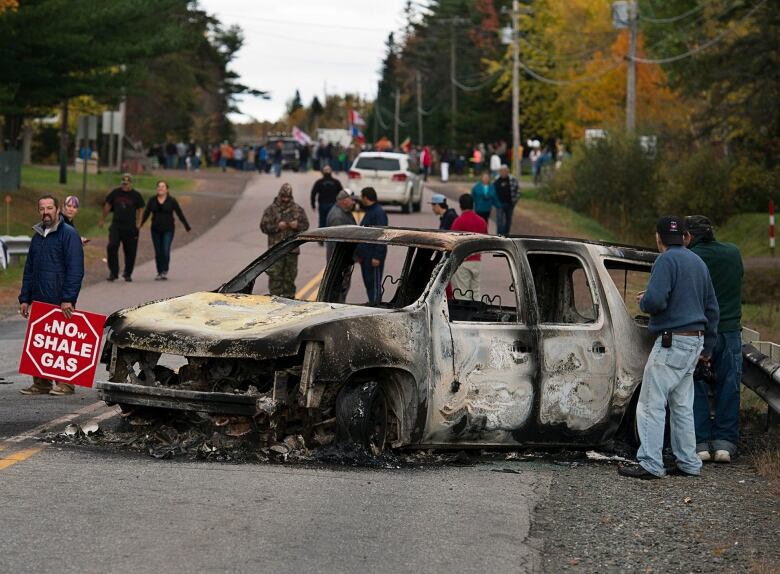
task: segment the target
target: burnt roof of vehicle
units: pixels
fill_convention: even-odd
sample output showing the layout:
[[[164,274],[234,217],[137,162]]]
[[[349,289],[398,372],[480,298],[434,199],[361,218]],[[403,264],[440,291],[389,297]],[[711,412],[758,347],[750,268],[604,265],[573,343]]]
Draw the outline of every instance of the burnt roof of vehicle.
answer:
[[[445,251],[450,251],[463,244],[487,240],[516,239],[591,244],[614,248],[631,250],[636,252],[655,253],[655,251],[644,247],[577,238],[536,236],[530,235],[513,235],[505,237],[468,232],[400,227],[365,227],[353,225],[344,225],[306,231],[298,235],[296,239],[301,240],[318,241],[337,240],[353,242],[358,241],[368,241],[385,242],[389,244],[420,246]]]

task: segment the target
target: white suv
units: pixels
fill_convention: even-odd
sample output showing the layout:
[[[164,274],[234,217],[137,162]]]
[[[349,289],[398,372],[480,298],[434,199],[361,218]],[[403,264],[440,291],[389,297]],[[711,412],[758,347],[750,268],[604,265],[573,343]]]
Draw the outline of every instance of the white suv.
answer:
[[[379,152],[361,152],[353,163],[349,171],[350,187],[357,190],[363,187],[372,187],[376,190],[379,204],[401,205],[402,213],[419,212],[421,208],[423,189],[423,180],[421,176],[411,171],[408,155],[401,153]]]

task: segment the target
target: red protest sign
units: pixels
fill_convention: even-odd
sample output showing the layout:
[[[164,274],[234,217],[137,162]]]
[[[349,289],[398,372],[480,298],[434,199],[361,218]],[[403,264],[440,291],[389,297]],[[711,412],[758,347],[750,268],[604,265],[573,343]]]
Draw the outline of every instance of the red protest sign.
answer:
[[[29,316],[27,330],[19,368],[20,373],[71,384],[92,387],[98,362],[105,316],[78,310],[74,311],[70,320],[65,317],[59,306],[33,301]]]

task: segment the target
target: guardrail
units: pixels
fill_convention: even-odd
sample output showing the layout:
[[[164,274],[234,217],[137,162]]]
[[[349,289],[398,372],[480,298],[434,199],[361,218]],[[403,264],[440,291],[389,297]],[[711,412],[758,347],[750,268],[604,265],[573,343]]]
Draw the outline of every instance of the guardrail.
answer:
[[[27,255],[31,241],[31,237],[23,235],[19,236],[0,236],[0,240],[4,243],[9,262],[20,261],[21,257]]]
[[[742,383],[753,391],[768,404],[767,423],[768,428],[780,428],[780,345],[767,341],[761,341],[760,333],[748,328],[743,328],[742,337],[743,368]]]

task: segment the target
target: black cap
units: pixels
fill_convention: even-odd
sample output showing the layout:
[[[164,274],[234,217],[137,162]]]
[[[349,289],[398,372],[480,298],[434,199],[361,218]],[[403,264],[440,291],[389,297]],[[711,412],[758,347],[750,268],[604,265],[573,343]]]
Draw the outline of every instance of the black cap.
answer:
[[[712,232],[712,223],[706,216],[700,215],[692,215],[685,218],[686,229],[693,235],[696,236],[705,235]]]
[[[684,245],[683,234],[686,230],[685,219],[675,216],[664,216],[659,219],[656,226],[656,229],[664,245],[670,246],[673,245]]]

